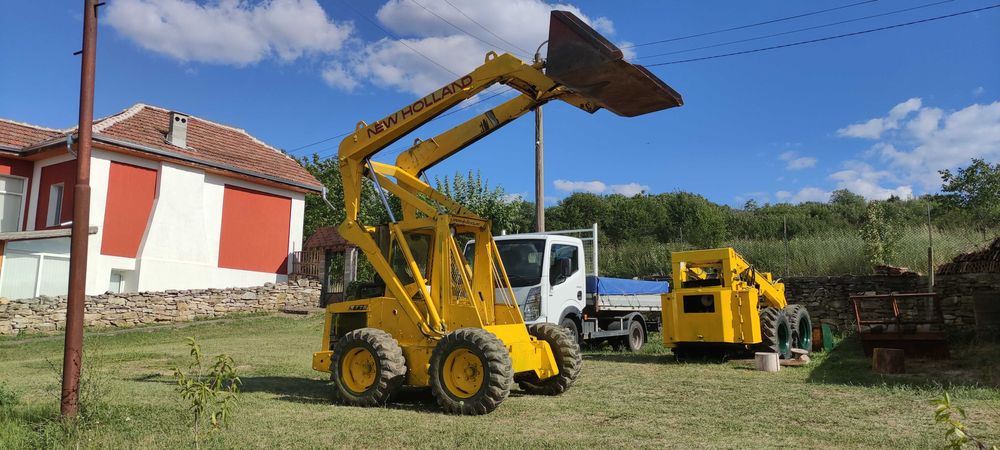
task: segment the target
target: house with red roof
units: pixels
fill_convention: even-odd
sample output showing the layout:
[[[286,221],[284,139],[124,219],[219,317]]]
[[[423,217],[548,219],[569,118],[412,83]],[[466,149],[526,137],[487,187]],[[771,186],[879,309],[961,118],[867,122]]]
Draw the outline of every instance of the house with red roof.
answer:
[[[301,250],[305,194],[322,193],[323,186],[292,157],[237,128],[154,106],[138,104],[119,113],[93,122],[87,294],[254,286],[287,280],[291,253]],[[76,173],[75,128],[59,130],[0,119],[0,297],[12,299],[66,294],[69,268],[69,240]]]

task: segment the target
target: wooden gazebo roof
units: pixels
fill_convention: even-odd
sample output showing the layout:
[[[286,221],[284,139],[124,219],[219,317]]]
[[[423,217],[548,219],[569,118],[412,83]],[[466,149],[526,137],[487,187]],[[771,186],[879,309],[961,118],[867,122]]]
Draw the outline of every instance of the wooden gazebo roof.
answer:
[[[303,246],[303,250],[318,249],[329,250],[337,252],[345,251],[356,246],[345,239],[339,234],[334,226],[318,228],[312,235],[307,238]]]

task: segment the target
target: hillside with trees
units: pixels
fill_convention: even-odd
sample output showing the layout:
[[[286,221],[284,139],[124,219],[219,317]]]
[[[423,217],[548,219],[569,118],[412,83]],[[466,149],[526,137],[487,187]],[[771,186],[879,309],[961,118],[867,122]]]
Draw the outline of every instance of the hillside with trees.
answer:
[[[696,193],[676,192],[630,196],[575,193],[546,208],[546,225],[549,230],[584,228],[597,223],[601,233],[602,273],[615,276],[664,276],[669,270],[669,252],[682,249],[732,246],[763,268],[784,275],[829,275],[849,273],[870,273],[875,265],[905,266],[918,271],[927,271],[928,227],[933,235],[936,264],[989,242],[1000,231],[1000,165],[977,159],[955,172],[943,170],[941,193],[909,199],[893,198],[873,202],[847,190],[834,191],[827,202],[759,204],[751,200],[740,208],[717,204]],[[495,234],[534,231],[534,203],[508,195],[502,186],[488,184],[478,171],[435,179],[435,187],[483,217],[491,218]],[[305,230],[307,236],[320,226],[337,225],[343,218],[343,194],[337,162],[314,157],[301,161],[327,188],[332,208],[316,195],[307,198]],[[372,224],[385,222],[388,217],[369,182],[362,203],[362,221]],[[398,201],[391,204],[398,214]]]

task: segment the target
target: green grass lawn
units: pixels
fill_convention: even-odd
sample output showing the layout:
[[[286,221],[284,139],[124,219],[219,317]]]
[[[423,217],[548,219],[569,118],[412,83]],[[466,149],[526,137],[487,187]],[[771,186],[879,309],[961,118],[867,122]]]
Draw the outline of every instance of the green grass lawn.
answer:
[[[575,386],[561,397],[530,397],[517,391],[494,413],[476,418],[441,414],[426,390],[409,391],[389,407],[366,409],[332,405],[331,388],[322,375],[310,369],[311,353],[319,347],[322,317],[257,316],[188,324],[184,326],[87,335],[84,371],[91,379],[85,388],[88,398],[104,397],[88,406],[82,428],[68,438],[58,421],[58,373],[51,366],[61,367],[62,337],[0,339],[0,380],[21,399],[16,406],[0,406],[0,448],[76,446],[84,448],[184,448],[193,446],[187,414],[174,391],[171,368],[188,364],[185,337],[196,337],[207,355],[227,352],[235,358],[246,390],[228,428],[208,435],[202,446],[210,448],[436,447],[603,448],[619,446],[662,447],[853,447],[926,448],[944,445],[944,429],[933,423],[933,409],[928,402],[946,389],[968,413],[967,426],[988,442],[1000,444],[1000,357],[997,346],[952,348],[956,358],[947,363],[906,362],[919,373],[887,378],[871,374],[857,344],[849,339],[829,355],[818,355],[807,368],[786,368],[775,374],[752,371],[745,362],[709,363],[677,363],[662,346],[651,343],[639,354],[586,351],[584,368]]]

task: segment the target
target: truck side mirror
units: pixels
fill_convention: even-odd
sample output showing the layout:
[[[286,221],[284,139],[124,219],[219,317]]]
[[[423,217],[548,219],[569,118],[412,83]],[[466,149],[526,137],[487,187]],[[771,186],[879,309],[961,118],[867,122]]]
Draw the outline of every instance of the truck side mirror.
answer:
[[[564,281],[573,273],[572,260],[569,258],[560,258],[555,260],[554,275],[555,279],[552,283],[553,285],[562,283]]]

